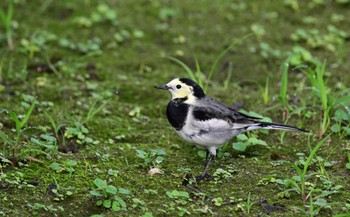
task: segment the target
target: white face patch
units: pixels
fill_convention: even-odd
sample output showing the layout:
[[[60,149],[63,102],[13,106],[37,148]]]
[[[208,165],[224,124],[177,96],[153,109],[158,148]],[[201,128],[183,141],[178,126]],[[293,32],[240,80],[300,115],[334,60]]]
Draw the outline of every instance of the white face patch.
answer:
[[[179,98],[183,98],[187,97],[189,101],[190,100],[194,100],[190,98],[194,98],[193,93],[193,87],[186,85],[188,84],[182,83],[179,79],[175,79],[171,81],[166,85],[171,88],[168,90],[170,91],[172,95],[172,99]]]

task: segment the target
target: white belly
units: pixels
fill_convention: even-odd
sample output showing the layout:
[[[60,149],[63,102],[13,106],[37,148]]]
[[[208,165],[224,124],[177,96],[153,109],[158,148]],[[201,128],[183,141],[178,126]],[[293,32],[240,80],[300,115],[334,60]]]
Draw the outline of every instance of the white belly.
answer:
[[[231,130],[226,132],[204,133],[199,132],[190,134],[186,133],[182,131],[176,131],[178,135],[186,141],[197,146],[205,149],[206,148],[214,146],[214,147],[218,148],[230,140],[236,135]]]
[[[193,120],[193,118],[190,114],[187,118],[186,123],[180,131],[176,131],[179,136],[188,142],[193,144],[201,148],[207,149],[211,147],[219,148],[220,147],[231,139],[240,132],[236,130],[232,129],[232,124],[231,124],[224,120],[218,119],[212,119],[204,121],[199,121]]]

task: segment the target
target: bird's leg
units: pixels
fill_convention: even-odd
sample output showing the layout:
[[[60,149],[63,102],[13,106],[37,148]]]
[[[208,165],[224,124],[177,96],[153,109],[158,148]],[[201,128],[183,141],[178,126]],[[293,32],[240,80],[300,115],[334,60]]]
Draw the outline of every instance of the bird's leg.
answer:
[[[209,156],[210,152],[207,148],[206,150],[206,158],[204,166],[206,166],[209,159]]]
[[[208,169],[215,157],[215,155],[214,155],[210,153],[209,152],[209,157],[206,161],[206,163],[203,171],[201,175],[202,176],[204,177],[207,173]]]
[[[215,156],[216,155],[214,155],[208,151],[207,152],[207,157],[204,169],[201,174],[202,175],[197,176],[196,179],[197,183],[201,181],[207,174],[208,169],[213,160],[214,160]],[[209,154],[209,158],[208,156]]]
[[[191,175],[193,174],[187,174],[185,177],[185,178],[182,183],[182,185],[184,185],[191,189],[193,192],[196,187],[192,186],[191,181],[192,183],[191,179],[192,181],[194,177]],[[206,157],[205,164],[204,166],[206,167],[209,160],[209,156],[210,152],[207,148],[206,151]],[[196,182],[199,183],[199,182],[205,175],[202,177],[202,175],[198,176],[195,177],[196,178]],[[200,191],[202,191],[201,188]]]

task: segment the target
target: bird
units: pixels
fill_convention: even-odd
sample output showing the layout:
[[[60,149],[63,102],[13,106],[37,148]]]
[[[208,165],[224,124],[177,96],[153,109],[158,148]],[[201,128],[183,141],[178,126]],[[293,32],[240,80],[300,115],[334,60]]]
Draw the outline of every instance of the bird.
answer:
[[[171,94],[171,99],[166,108],[166,115],[169,122],[177,134],[183,139],[189,143],[194,145],[199,148],[206,150],[206,157],[204,169],[200,175],[195,177],[197,184],[208,175],[208,169],[215,157],[218,149],[237,135],[248,131],[260,129],[268,129],[285,130],[307,132],[306,130],[296,127],[278,123],[260,121],[259,118],[247,115],[227,106],[205,94],[203,90],[198,83],[188,78],[175,78],[166,84],[154,85],[155,89],[168,90]]]

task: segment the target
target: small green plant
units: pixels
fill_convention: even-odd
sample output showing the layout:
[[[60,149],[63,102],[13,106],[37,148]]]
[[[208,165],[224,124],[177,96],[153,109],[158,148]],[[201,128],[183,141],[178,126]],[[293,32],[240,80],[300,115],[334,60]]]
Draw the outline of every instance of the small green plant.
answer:
[[[131,110],[129,111],[128,115],[133,118],[131,119],[136,122],[139,122],[142,116],[141,109],[142,111],[142,108],[138,106],[136,106]]]
[[[314,65],[319,64],[319,61],[315,58],[312,55],[308,50],[302,47],[298,46],[293,46],[292,50],[289,52],[287,52],[288,56],[288,63],[292,66],[298,67],[299,66],[305,64],[310,64]]]
[[[168,7],[164,7],[160,8],[158,15],[158,18],[162,21],[167,21],[176,16],[176,12],[175,9]]]
[[[90,137],[88,136],[90,131],[89,131],[87,127],[86,127],[81,123],[77,121],[75,121],[73,127],[66,127],[64,135],[67,139],[71,139],[73,138],[77,139],[75,141],[79,144],[91,144],[95,145],[100,143],[99,142],[98,140],[94,140]]]
[[[232,143],[232,148],[237,151],[244,152],[250,147],[254,146],[259,145],[263,146],[268,147],[267,143],[265,141],[258,139],[252,135],[249,139],[245,134],[239,134],[237,137],[238,142]]]
[[[214,180],[227,179],[233,178],[232,172],[235,172],[235,170],[227,171],[221,168],[218,168],[213,174]]]
[[[43,45],[43,41],[38,40],[38,38],[33,34],[30,39],[24,39],[26,38],[21,39],[21,44],[23,53],[27,53],[29,58],[29,59],[33,59],[33,58],[35,54],[40,52]]]
[[[66,48],[70,50],[79,52],[80,53],[92,55],[93,54],[100,54],[101,52],[101,46],[102,42],[100,38],[96,37],[93,38],[85,42],[79,42],[75,43],[70,40],[66,38],[59,39],[59,41],[58,42],[61,47]]]
[[[327,33],[323,34],[317,29],[310,29],[306,30],[302,29],[298,29],[293,33],[290,36],[293,41],[298,42],[304,42],[309,46],[313,48],[320,48],[325,49],[332,52],[336,52],[339,47],[343,46],[347,37],[348,37],[348,33],[345,31],[339,29],[332,25],[328,25],[327,28]]]
[[[145,211],[147,210],[145,205],[147,204],[144,202],[144,201],[137,198],[132,198],[133,205],[132,203],[131,207],[135,209],[136,208],[141,209],[139,210]]]
[[[66,197],[70,197],[73,193],[70,191],[68,191],[64,192],[63,189],[62,189],[59,187],[60,188],[52,189],[52,194],[53,192],[54,196],[53,200],[56,201],[63,201]]]
[[[167,154],[162,150],[153,150],[153,149],[147,152],[146,152],[142,150],[136,150],[137,154],[137,158],[138,157],[144,160],[144,163],[151,167],[154,167],[164,161],[164,159],[163,155]]]
[[[328,93],[327,87],[325,82],[324,80],[324,76],[326,64],[324,63],[321,65],[316,65],[316,69],[315,70],[310,67],[309,67],[307,72],[312,85],[313,89],[315,93],[319,98],[321,102],[322,108],[322,112],[323,116],[319,132],[319,136],[321,139],[323,135],[327,129],[330,123],[330,113],[332,108]]]
[[[235,203],[238,203],[236,208],[234,208],[238,211],[241,211],[248,215],[249,215],[251,211],[251,207],[257,202],[252,202],[251,199],[251,192],[249,192],[246,200],[245,200],[242,198],[237,199],[233,198],[232,198],[229,200]]]
[[[322,198],[317,198],[315,201],[311,194],[309,200],[309,204],[305,207],[307,208],[306,210],[302,208],[298,207],[293,207],[293,208],[310,217],[312,217],[316,216],[320,213],[321,209],[331,209],[331,205],[333,204],[328,203],[326,199]]]
[[[108,22],[115,26],[118,26],[117,13],[113,8],[106,4],[100,3],[96,8],[90,15],[89,17],[83,17],[83,16],[75,18],[75,23],[83,27],[90,27],[96,24],[104,23]]]
[[[48,188],[48,194],[52,196],[54,201],[62,201],[69,197],[71,197],[73,194],[74,193],[66,188],[65,188],[60,185],[59,184],[54,176],[53,177],[54,183],[51,183]]]
[[[26,54],[28,54],[29,59],[31,59],[36,55],[34,54],[39,53],[47,50],[50,42],[56,42],[58,38],[58,36],[50,32],[42,30],[37,30],[32,33],[28,38],[22,38],[20,41],[21,47],[20,51]]]
[[[27,111],[25,115],[22,120],[19,119],[17,114],[13,111],[11,111],[10,110],[9,115],[11,118],[15,123],[15,130],[16,134],[14,138],[14,140],[10,139],[4,132],[0,131],[0,139],[4,142],[9,145],[12,151],[12,157],[15,158],[16,158],[18,153],[17,152],[20,146],[20,140],[23,133],[26,128],[25,128],[28,121],[33,111],[36,104],[36,102],[33,102],[30,107]]]
[[[175,9],[168,7],[161,7],[159,10],[158,14],[158,18],[160,21],[160,23],[158,23],[155,25],[155,29],[159,31],[163,31],[163,32],[168,30],[170,26],[169,23],[176,15],[177,14]]]
[[[251,202],[251,192],[249,192],[248,195],[246,203],[245,202],[244,207],[245,209],[247,214],[250,214],[250,210],[252,205],[253,205]]]
[[[54,214],[52,215],[57,215],[58,210],[59,211],[63,212],[64,210],[65,209],[61,206],[58,206],[57,209],[54,205],[50,204],[52,205],[47,205],[40,203],[34,203],[34,205],[29,205],[30,209],[31,208],[34,215],[38,215],[41,210],[45,211],[46,212]]]
[[[257,186],[265,186],[269,184],[270,183],[275,183],[276,181],[276,177],[275,179],[276,174],[271,174],[273,175],[269,175],[266,177],[264,177],[258,181]]]
[[[348,161],[345,166],[346,166],[347,169],[350,170],[350,154],[348,154]]]
[[[334,113],[333,119],[335,122],[331,127],[331,131],[338,134],[343,137],[345,136],[346,137],[350,136],[350,112],[346,112],[342,109],[337,109]]]
[[[175,201],[170,203],[168,209],[169,211],[173,211],[177,210],[179,216],[182,216],[186,214],[192,214],[184,207],[187,207],[192,200],[188,192],[184,191],[172,190],[174,191],[167,191],[166,194],[169,198],[173,199]]]
[[[38,152],[45,155],[50,158],[51,158],[57,154],[58,153],[58,149],[57,142],[56,138],[50,135],[46,134],[42,134],[39,139],[37,138],[32,137],[30,141],[33,145],[33,147],[36,145],[40,148],[45,150],[43,151],[37,148],[31,148],[30,150],[33,152]]]
[[[292,166],[296,171],[298,175],[294,177],[291,179],[287,179],[282,182],[278,181],[279,182],[283,184],[286,184],[292,186],[292,189],[289,189],[283,192],[281,195],[289,192],[290,191],[294,191],[300,194],[301,198],[304,202],[308,200],[311,193],[311,190],[308,194],[306,191],[307,181],[312,176],[307,174],[308,169],[314,157],[319,149],[325,142],[330,136],[331,134],[328,135],[328,136],[319,141],[315,147],[313,149],[311,146],[310,137],[308,143],[309,145],[310,153],[306,161],[302,163],[302,168],[300,168],[298,164],[292,163]]]
[[[300,8],[299,4],[297,0],[284,0],[284,5],[290,8],[295,12],[297,12],[301,9]]]
[[[0,182],[5,183],[8,185],[13,186],[29,185],[25,182],[23,182],[24,176],[25,175],[21,172],[17,171],[18,172],[11,173],[11,174],[0,172]]]
[[[218,198],[213,198],[212,201],[213,202],[215,206],[219,206],[219,207],[223,205],[223,201],[224,202],[222,197],[216,197]]]
[[[144,32],[140,30],[135,30],[131,32],[127,30],[123,29],[118,32],[116,32],[113,36],[115,40],[118,44],[121,44],[127,41],[129,41],[133,39],[140,39],[144,37]]]
[[[258,40],[261,40],[264,35],[265,35],[266,31],[264,27],[265,26],[263,26],[259,24],[252,24],[250,27],[251,30]]]
[[[53,117],[51,115],[44,111],[44,113],[50,123],[54,133],[56,139],[57,141],[60,137],[59,136],[59,132],[64,126],[64,124],[57,124]],[[62,138],[63,141],[61,141],[63,145],[65,144],[64,137],[63,135]]]
[[[98,152],[95,153],[95,154],[97,158],[103,162],[104,163],[109,162],[110,158],[110,154],[108,153],[102,154]],[[107,146],[106,150],[109,150]]]
[[[336,99],[330,92],[329,88],[328,88],[324,79],[324,76],[326,65],[325,61],[323,64],[317,64],[315,69],[308,67],[306,72],[308,76],[310,81],[311,81],[312,89],[316,96],[318,97],[322,107],[321,120],[320,127],[318,135],[319,135],[319,138],[323,138],[322,137],[330,125],[332,109],[336,106],[350,101],[350,96],[346,96]]]
[[[116,211],[126,210],[127,208],[126,202],[118,195],[129,195],[130,191],[126,189],[122,188],[118,188],[112,185],[108,185],[107,182],[101,179],[98,178],[93,181],[95,189],[90,191],[90,195],[97,197],[98,199],[96,203],[98,206],[102,206],[106,208],[111,210]]]
[[[258,49],[254,47],[251,48],[251,52],[255,53],[253,52],[259,51],[260,55],[266,60],[270,60],[273,58],[277,59],[281,59],[284,56],[282,52],[278,49],[273,47],[269,44],[266,42],[260,42],[259,45]]]
[[[90,107],[87,115],[85,119],[82,123],[85,124],[91,120],[92,120],[93,117],[98,113],[107,105],[109,101],[103,101],[98,107],[97,105],[97,101],[98,100],[94,101]]]
[[[0,8],[0,20],[4,27],[8,46],[8,47],[11,52],[14,48],[12,36],[13,33],[12,20],[14,12],[14,5],[13,0],[9,0],[8,3],[7,13],[3,8]]]
[[[74,160],[66,160],[68,161],[64,161],[62,164],[54,162],[50,164],[50,168],[58,173],[64,172],[68,172],[70,178],[71,177],[72,177],[73,172],[75,172],[74,166],[75,167],[76,167],[78,163]]]

